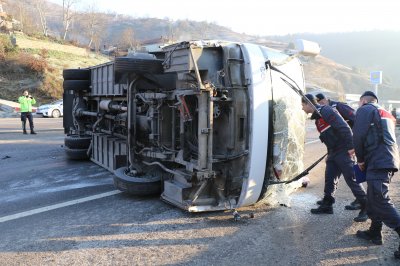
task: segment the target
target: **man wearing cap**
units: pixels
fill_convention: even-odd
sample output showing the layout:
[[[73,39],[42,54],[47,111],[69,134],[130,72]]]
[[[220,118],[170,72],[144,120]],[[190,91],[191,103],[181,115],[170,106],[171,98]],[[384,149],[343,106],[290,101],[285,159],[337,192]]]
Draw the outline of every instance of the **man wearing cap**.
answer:
[[[383,245],[381,229],[383,223],[394,230],[400,235],[400,216],[391,201],[389,195],[389,185],[394,172],[397,172],[399,167],[399,153],[396,141],[395,132],[395,118],[388,112],[379,106],[377,96],[371,91],[366,91],[360,96],[359,108],[356,113],[355,123],[353,129],[353,138],[359,169],[366,171],[367,191],[367,212],[371,222],[370,228],[365,231],[357,231],[357,237],[368,240],[377,245]],[[400,245],[398,249],[393,255],[400,260]]]
[[[353,127],[355,118],[355,110],[351,107],[345,103],[336,101],[329,99],[322,93],[319,93],[315,95],[316,101],[321,105],[328,105],[337,110],[342,117],[344,118],[351,128]],[[357,210],[361,209],[361,205],[356,198],[355,200],[348,205],[344,206],[346,210]]]
[[[342,117],[343,117],[352,129],[352,125],[353,126],[355,118],[355,110],[351,107],[345,103],[337,101],[333,101],[333,100],[327,98],[324,94],[320,93],[319,93],[315,95],[318,104],[323,105],[329,105],[337,110]]]
[[[322,106],[317,103],[315,97],[310,94],[306,94],[302,101],[302,108],[305,113],[312,114],[311,119],[315,120],[316,127],[320,134],[321,141],[326,145],[328,152],[328,156],[326,161],[325,178],[324,196],[318,208],[311,209],[311,213],[316,214],[320,214],[324,213],[333,214],[333,205],[335,201],[334,195],[337,188],[338,179],[342,173],[347,184],[358,201],[362,204],[362,208],[358,216],[353,219],[358,222],[365,222],[369,218],[366,214],[366,193],[362,185],[355,182],[354,178],[353,163],[352,159],[354,155],[354,150],[352,138],[352,132],[349,126],[336,110],[330,106]]]

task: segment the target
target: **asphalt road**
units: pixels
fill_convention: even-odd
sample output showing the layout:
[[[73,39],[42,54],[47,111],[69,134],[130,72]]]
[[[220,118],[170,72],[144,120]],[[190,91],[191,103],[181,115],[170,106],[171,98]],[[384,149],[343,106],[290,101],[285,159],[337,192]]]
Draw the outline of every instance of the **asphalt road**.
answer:
[[[0,265],[194,265],[398,265],[399,261],[393,260],[393,253],[399,242],[397,234],[385,227],[384,231],[385,245],[376,247],[354,237],[356,230],[368,228],[369,223],[355,223],[351,220],[358,212],[344,210],[344,206],[353,199],[344,181],[340,183],[333,215],[311,215],[309,210],[322,195],[324,162],[317,166],[310,174],[311,184],[306,188],[301,188],[276,205],[263,205],[239,210],[242,216],[241,221],[235,222],[231,212],[218,212],[191,214],[164,203],[156,197],[149,198],[129,197],[115,190],[112,183],[112,174],[91,162],[75,162],[66,160],[63,150],[63,140],[62,119],[34,118],[38,135],[22,135],[20,129],[20,121],[16,118],[0,118]],[[308,133],[304,163],[307,167],[326,151],[311,126]],[[392,197],[396,205],[400,206],[398,173],[391,187]],[[255,214],[254,219],[248,218],[250,212]]]

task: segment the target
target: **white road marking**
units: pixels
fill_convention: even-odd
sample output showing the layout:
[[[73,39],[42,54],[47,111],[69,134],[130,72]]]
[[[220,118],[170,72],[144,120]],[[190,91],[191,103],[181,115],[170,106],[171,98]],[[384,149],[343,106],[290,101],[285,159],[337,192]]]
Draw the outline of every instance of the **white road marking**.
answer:
[[[321,140],[317,139],[316,140],[310,141],[305,143],[305,145],[306,145],[318,142]]]
[[[29,216],[49,211],[69,206],[81,203],[98,199],[118,194],[122,193],[122,192],[118,190],[108,192],[104,193],[83,198],[74,200],[49,206],[36,209],[19,213],[3,217],[0,218],[0,223],[9,221]],[[321,141],[318,139],[311,141],[305,143],[305,146],[306,145]]]
[[[68,201],[66,202],[53,205],[32,210],[19,213],[3,217],[0,218],[0,223],[17,219],[49,211],[69,206],[81,203],[98,199],[122,193],[123,192],[118,190],[114,190],[112,191],[95,195],[79,199]]]

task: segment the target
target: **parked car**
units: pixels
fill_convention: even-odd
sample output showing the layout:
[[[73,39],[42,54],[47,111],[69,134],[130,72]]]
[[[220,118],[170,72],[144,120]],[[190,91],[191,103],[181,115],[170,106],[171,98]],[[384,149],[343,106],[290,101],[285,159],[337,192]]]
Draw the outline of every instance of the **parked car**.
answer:
[[[41,115],[44,117],[50,117],[57,118],[61,116],[63,116],[63,100],[61,99],[48,104],[42,105],[37,108],[36,113],[37,115]]]

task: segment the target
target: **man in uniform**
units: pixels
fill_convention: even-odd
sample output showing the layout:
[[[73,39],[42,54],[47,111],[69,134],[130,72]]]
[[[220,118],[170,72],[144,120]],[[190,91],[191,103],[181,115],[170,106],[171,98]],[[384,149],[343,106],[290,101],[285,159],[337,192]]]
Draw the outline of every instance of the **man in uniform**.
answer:
[[[342,117],[344,118],[351,128],[353,127],[355,118],[355,110],[351,107],[345,103],[336,101],[329,99],[322,93],[319,93],[315,95],[317,103],[321,105],[328,105],[337,110]],[[346,210],[357,210],[361,209],[361,206],[360,202],[356,199],[348,205],[344,206]]]
[[[399,153],[396,141],[395,132],[395,119],[392,115],[377,104],[378,100],[377,96],[371,91],[366,91],[361,95],[359,104],[360,108],[357,110],[355,122],[353,129],[353,139],[359,168],[366,171],[367,189],[367,212],[371,222],[370,228],[365,231],[358,230],[357,237],[371,241],[375,244],[379,245],[383,244],[381,229],[383,223],[394,230],[400,235],[400,215],[394,207],[390,200],[389,194],[389,184],[394,172],[398,171],[399,163]],[[400,245],[398,249],[393,255],[400,260]]]
[[[352,138],[352,132],[349,126],[336,110],[329,106],[322,106],[317,103],[315,97],[310,94],[306,94],[302,101],[302,107],[304,112],[308,114],[312,114],[311,119],[315,120],[316,127],[320,134],[321,141],[326,145],[328,152],[328,156],[326,161],[325,178],[324,196],[318,208],[311,209],[311,213],[316,214],[323,214],[321,213],[333,214],[333,209],[332,205],[336,202],[334,196],[339,178],[342,173],[347,184],[356,198],[361,203],[362,207],[359,215],[353,219],[358,222],[365,222],[368,218],[366,211],[366,193],[361,184],[356,183],[354,177],[353,164],[354,150]]]
[[[345,103],[337,101],[333,101],[333,100],[327,98],[324,94],[320,93],[319,93],[315,95],[317,103],[321,105],[328,105],[332,107],[338,111],[340,115],[344,118],[351,128],[352,128],[354,123],[355,117],[355,110],[351,107]]]

